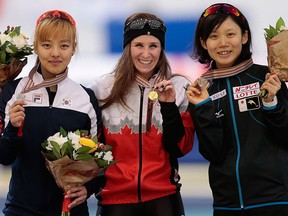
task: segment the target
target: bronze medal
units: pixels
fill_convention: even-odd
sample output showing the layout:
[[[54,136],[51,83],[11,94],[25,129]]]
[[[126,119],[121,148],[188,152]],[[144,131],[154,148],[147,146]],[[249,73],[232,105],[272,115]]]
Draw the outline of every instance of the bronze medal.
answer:
[[[200,88],[205,87],[207,90],[210,86],[210,82],[209,84],[208,80],[204,79],[206,78],[200,77],[198,79],[198,83],[199,87],[202,87]]]

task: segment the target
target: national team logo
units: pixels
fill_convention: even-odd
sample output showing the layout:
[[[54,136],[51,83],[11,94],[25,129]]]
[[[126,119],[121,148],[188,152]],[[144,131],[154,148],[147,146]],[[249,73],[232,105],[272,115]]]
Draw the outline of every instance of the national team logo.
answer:
[[[239,111],[242,112],[258,109],[260,108],[260,104],[259,97],[257,96],[253,96],[255,97],[250,97],[242,99],[241,98],[238,102],[239,107]]]
[[[36,93],[35,92],[32,96],[32,100],[34,104],[35,103],[41,104],[42,102],[42,94]]]
[[[71,106],[72,104],[72,100],[70,99],[62,99],[62,105],[65,106]]]

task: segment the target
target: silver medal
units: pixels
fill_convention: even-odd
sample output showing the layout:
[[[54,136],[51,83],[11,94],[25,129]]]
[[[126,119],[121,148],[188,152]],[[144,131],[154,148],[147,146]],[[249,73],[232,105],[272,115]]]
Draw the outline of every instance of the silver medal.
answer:
[[[17,95],[17,99],[20,100],[25,100],[25,94],[24,93],[20,93]]]

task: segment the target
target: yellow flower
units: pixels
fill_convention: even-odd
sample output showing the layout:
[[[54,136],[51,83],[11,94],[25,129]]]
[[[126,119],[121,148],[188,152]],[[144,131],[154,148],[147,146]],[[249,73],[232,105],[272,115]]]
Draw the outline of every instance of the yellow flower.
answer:
[[[92,140],[84,137],[80,137],[82,138],[79,138],[79,143],[83,146],[87,146],[91,148],[91,150],[87,152],[89,153],[89,154],[93,152],[98,148],[98,144],[97,144]]]

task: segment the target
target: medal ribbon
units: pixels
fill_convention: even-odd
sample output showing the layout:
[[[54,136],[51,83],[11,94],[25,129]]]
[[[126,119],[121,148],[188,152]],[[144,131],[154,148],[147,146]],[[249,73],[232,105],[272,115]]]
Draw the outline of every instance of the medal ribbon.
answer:
[[[230,67],[226,69],[210,69],[201,76],[205,78],[208,79],[214,79],[225,78],[233,76],[238,74],[247,69],[254,64],[252,58],[249,59],[239,64],[232,67]]]
[[[38,89],[44,87],[48,87],[53,86],[57,84],[63,80],[68,76],[68,69],[67,67],[63,74],[57,75],[57,76],[47,80],[44,80],[38,84],[35,85],[33,78],[34,74],[36,73],[39,66],[38,62],[31,70],[28,76],[29,78],[24,88],[20,94],[20,95],[26,93],[30,92],[30,91]],[[24,121],[23,120],[17,132],[17,136],[22,136],[23,134],[22,130],[23,128]]]
[[[155,80],[152,86],[151,84],[148,80],[136,73],[135,79],[138,85],[142,87],[149,88],[151,88],[152,89],[154,84],[158,83],[160,80],[160,76],[157,74],[155,74],[150,78],[153,79],[155,78]]]
[[[22,92],[20,93],[26,93],[31,91],[34,90],[44,87],[48,87],[56,85],[60,82],[64,80],[68,75],[68,68],[66,68],[64,72],[58,75],[57,76],[47,80],[44,80],[38,84],[35,85],[34,80],[33,82],[33,77],[36,72],[38,68],[39,64],[36,64],[31,70],[28,76],[29,76],[29,79],[24,88]]]
[[[135,79],[138,85],[145,88],[151,88],[152,92],[153,90],[153,86],[160,81],[160,77],[159,74],[156,74],[151,77],[151,79],[155,78],[153,85],[151,85],[151,84],[148,80],[136,73],[136,77]],[[146,126],[146,132],[150,132],[151,128],[152,119],[153,107],[154,101],[152,100],[148,97],[147,113]]]

